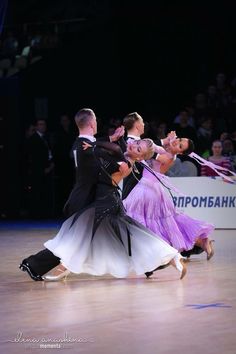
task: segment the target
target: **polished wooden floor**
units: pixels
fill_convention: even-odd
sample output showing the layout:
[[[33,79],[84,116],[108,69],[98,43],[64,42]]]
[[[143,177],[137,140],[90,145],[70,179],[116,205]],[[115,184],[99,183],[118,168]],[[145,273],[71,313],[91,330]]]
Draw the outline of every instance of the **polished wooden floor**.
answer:
[[[72,275],[65,281],[55,283],[35,282],[18,269],[18,264],[24,257],[41,249],[44,241],[56,233],[56,228],[3,228],[0,231],[1,254],[0,283],[1,308],[0,353],[42,353],[43,349],[48,353],[77,353],[100,354],[109,353],[150,354],[236,354],[236,230],[216,230],[213,235],[215,241],[215,256],[208,262],[205,255],[193,256],[188,264],[188,274],[180,281],[176,270],[170,267],[157,273],[153,279],[146,280],[144,276],[138,277],[130,275],[128,279],[116,279],[109,276],[93,277],[86,275]]]

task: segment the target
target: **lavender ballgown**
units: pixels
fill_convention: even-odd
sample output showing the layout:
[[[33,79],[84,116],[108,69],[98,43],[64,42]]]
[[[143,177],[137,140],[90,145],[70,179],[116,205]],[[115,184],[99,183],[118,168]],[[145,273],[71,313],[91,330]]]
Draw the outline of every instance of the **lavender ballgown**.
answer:
[[[195,243],[197,238],[203,239],[208,237],[210,233],[214,230],[214,226],[211,224],[191,217],[175,208],[173,201],[168,191],[158,180],[155,176],[151,174],[148,170],[144,169],[143,176],[139,182],[134,188],[123,202],[128,215],[145,226],[156,234],[160,236],[173,247],[180,251],[192,249]],[[167,177],[157,173],[158,176],[167,181]]]

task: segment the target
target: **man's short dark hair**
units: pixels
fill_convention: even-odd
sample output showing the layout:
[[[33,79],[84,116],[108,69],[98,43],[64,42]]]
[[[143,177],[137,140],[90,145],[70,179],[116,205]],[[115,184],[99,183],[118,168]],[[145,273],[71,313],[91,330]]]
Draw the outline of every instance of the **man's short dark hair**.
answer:
[[[123,124],[126,129],[127,130],[128,130],[132,129],[135,122],[143,118],[136,112],[134,112],[129,114],[123,119]]]
[[[75,117],[75,121],[78,128],[83,128],[87,126],[88,122],[90,122],[91,119],[94,118],[95,115],[92,109],[87,108],[83,108],[76,113]]]

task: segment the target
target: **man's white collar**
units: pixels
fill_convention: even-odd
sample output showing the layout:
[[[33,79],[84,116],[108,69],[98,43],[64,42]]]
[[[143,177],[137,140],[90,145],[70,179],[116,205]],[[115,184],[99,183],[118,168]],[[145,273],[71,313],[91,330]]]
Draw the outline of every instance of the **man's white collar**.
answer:
[[[91,141],[91,142],[95,142],[96,140],[97,139],[93,136],[84,134],[82,134],[78,136],[80,137],[78,138],[85,138]]]
[[[138,136],[132,135],[133,134],[128,134],[127,136],[128,140],[130,138],[131,139],[138,140],[142,139]]]

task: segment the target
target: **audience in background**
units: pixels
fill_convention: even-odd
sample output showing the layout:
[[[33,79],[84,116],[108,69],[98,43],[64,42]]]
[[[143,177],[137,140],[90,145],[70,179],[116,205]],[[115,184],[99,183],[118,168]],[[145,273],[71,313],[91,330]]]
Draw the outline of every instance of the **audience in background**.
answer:
[[[230,138],[225,138],[223,142],[223,152],[222,152],[224,156],[228,157],[231,162],[233,170],[236,171],[236,154],[233,142]]]
[[[53,159],[55,166],[54,172],[55,204],[55,214],[60,215],[64,205],[72,189],[74,182],[74,162],[71,156],[71,149],[76,137],[76,133],[71,121],[68,115],[64,114],[60,117],[59,125],[52,137],[52,143]]]
[[[205,157],[209,156],[210,151],[211,147],[211,143],[213,138],[212,119],[210,117],[206,117],[208,118],[203,119],[197,131],[197,140],[196,138],[198,148],[197,149],[200,155],[205,156]]]
[[[179,137],[187,137],[192,140],[196,142],[197,138],[196,132],[192,125],[193,123],[193,118],[192,121],[190,125],[189,117],[189,112],[186,110],[184,110],[179,113],[177,121],[178,121],[178,123],[174,123],[171,130],[172,130],[176,131],[176,135]]]
[[[150,112],[150,116],[143,115],[145,120],[145,130],[143,136],[151,138],[155,141],[165,138],[170,130],[175,130],[178,137],[187,137],[195,142],[195,152],[218,165],[236,171],[236,78],[228,78],[225,73],[219,72],[210,83],[193,97],[193,101],[188,101],[188,105],[183,105],[184,109],[180,110],[172,122],[168,117],[159,119],[155,112]],[[26,166],[25,185],[25,190],[29,198],[29,212],[31,217],[41,217],[60,216],[63,205],[73,185],[74,177],[74,165],[70,153],[75,137],[75,126],[67,115],[61,115],[60,124],[51,135],[50,140],[47,131],[47,126],[45,120],[38,120],[36,125],[32,124],[28,126],[25,132],[25,146],[24,153]],[[0,78],[5,78],[27,67],[33,58],[40,56],[44,53],[59,46],[60,41],[55,31],[45,31],[35,30],[30,33],[23,33],[20,38],[10,30],[2,37],[0,44]],[[201,168],[189,157],[177,156],[176,161],[168,173],[169,176],[215,176],[214,171],[205,166]],[[102,135],[111,135],[122,122],[123,116],[119,117],[116,116],[105,122],[98,119],[99,129]]]
[[[223,148],[222,143],[220,140],[214,140],[211,147],[212,155],[211,154],[208,158],[208,160],[216,165],[227,169],[232,170],[232,165],[228,157],[223,156],[222,152]],[[217,176],[217,173],[212,169],[207,166],[201,166],[201,176]],[[226,175],[228,175],[227,172]]]
[[[38,119],[35,125],[35,132],[28,138],[26,146],[26,159],[27,177],[29,197],[29,208],[30,216],[36,219],[53,217],[54,211],[54,192],[53,179],[54,165],[50,141],[47,132],[47,125],[46,121],[42,119]]]

